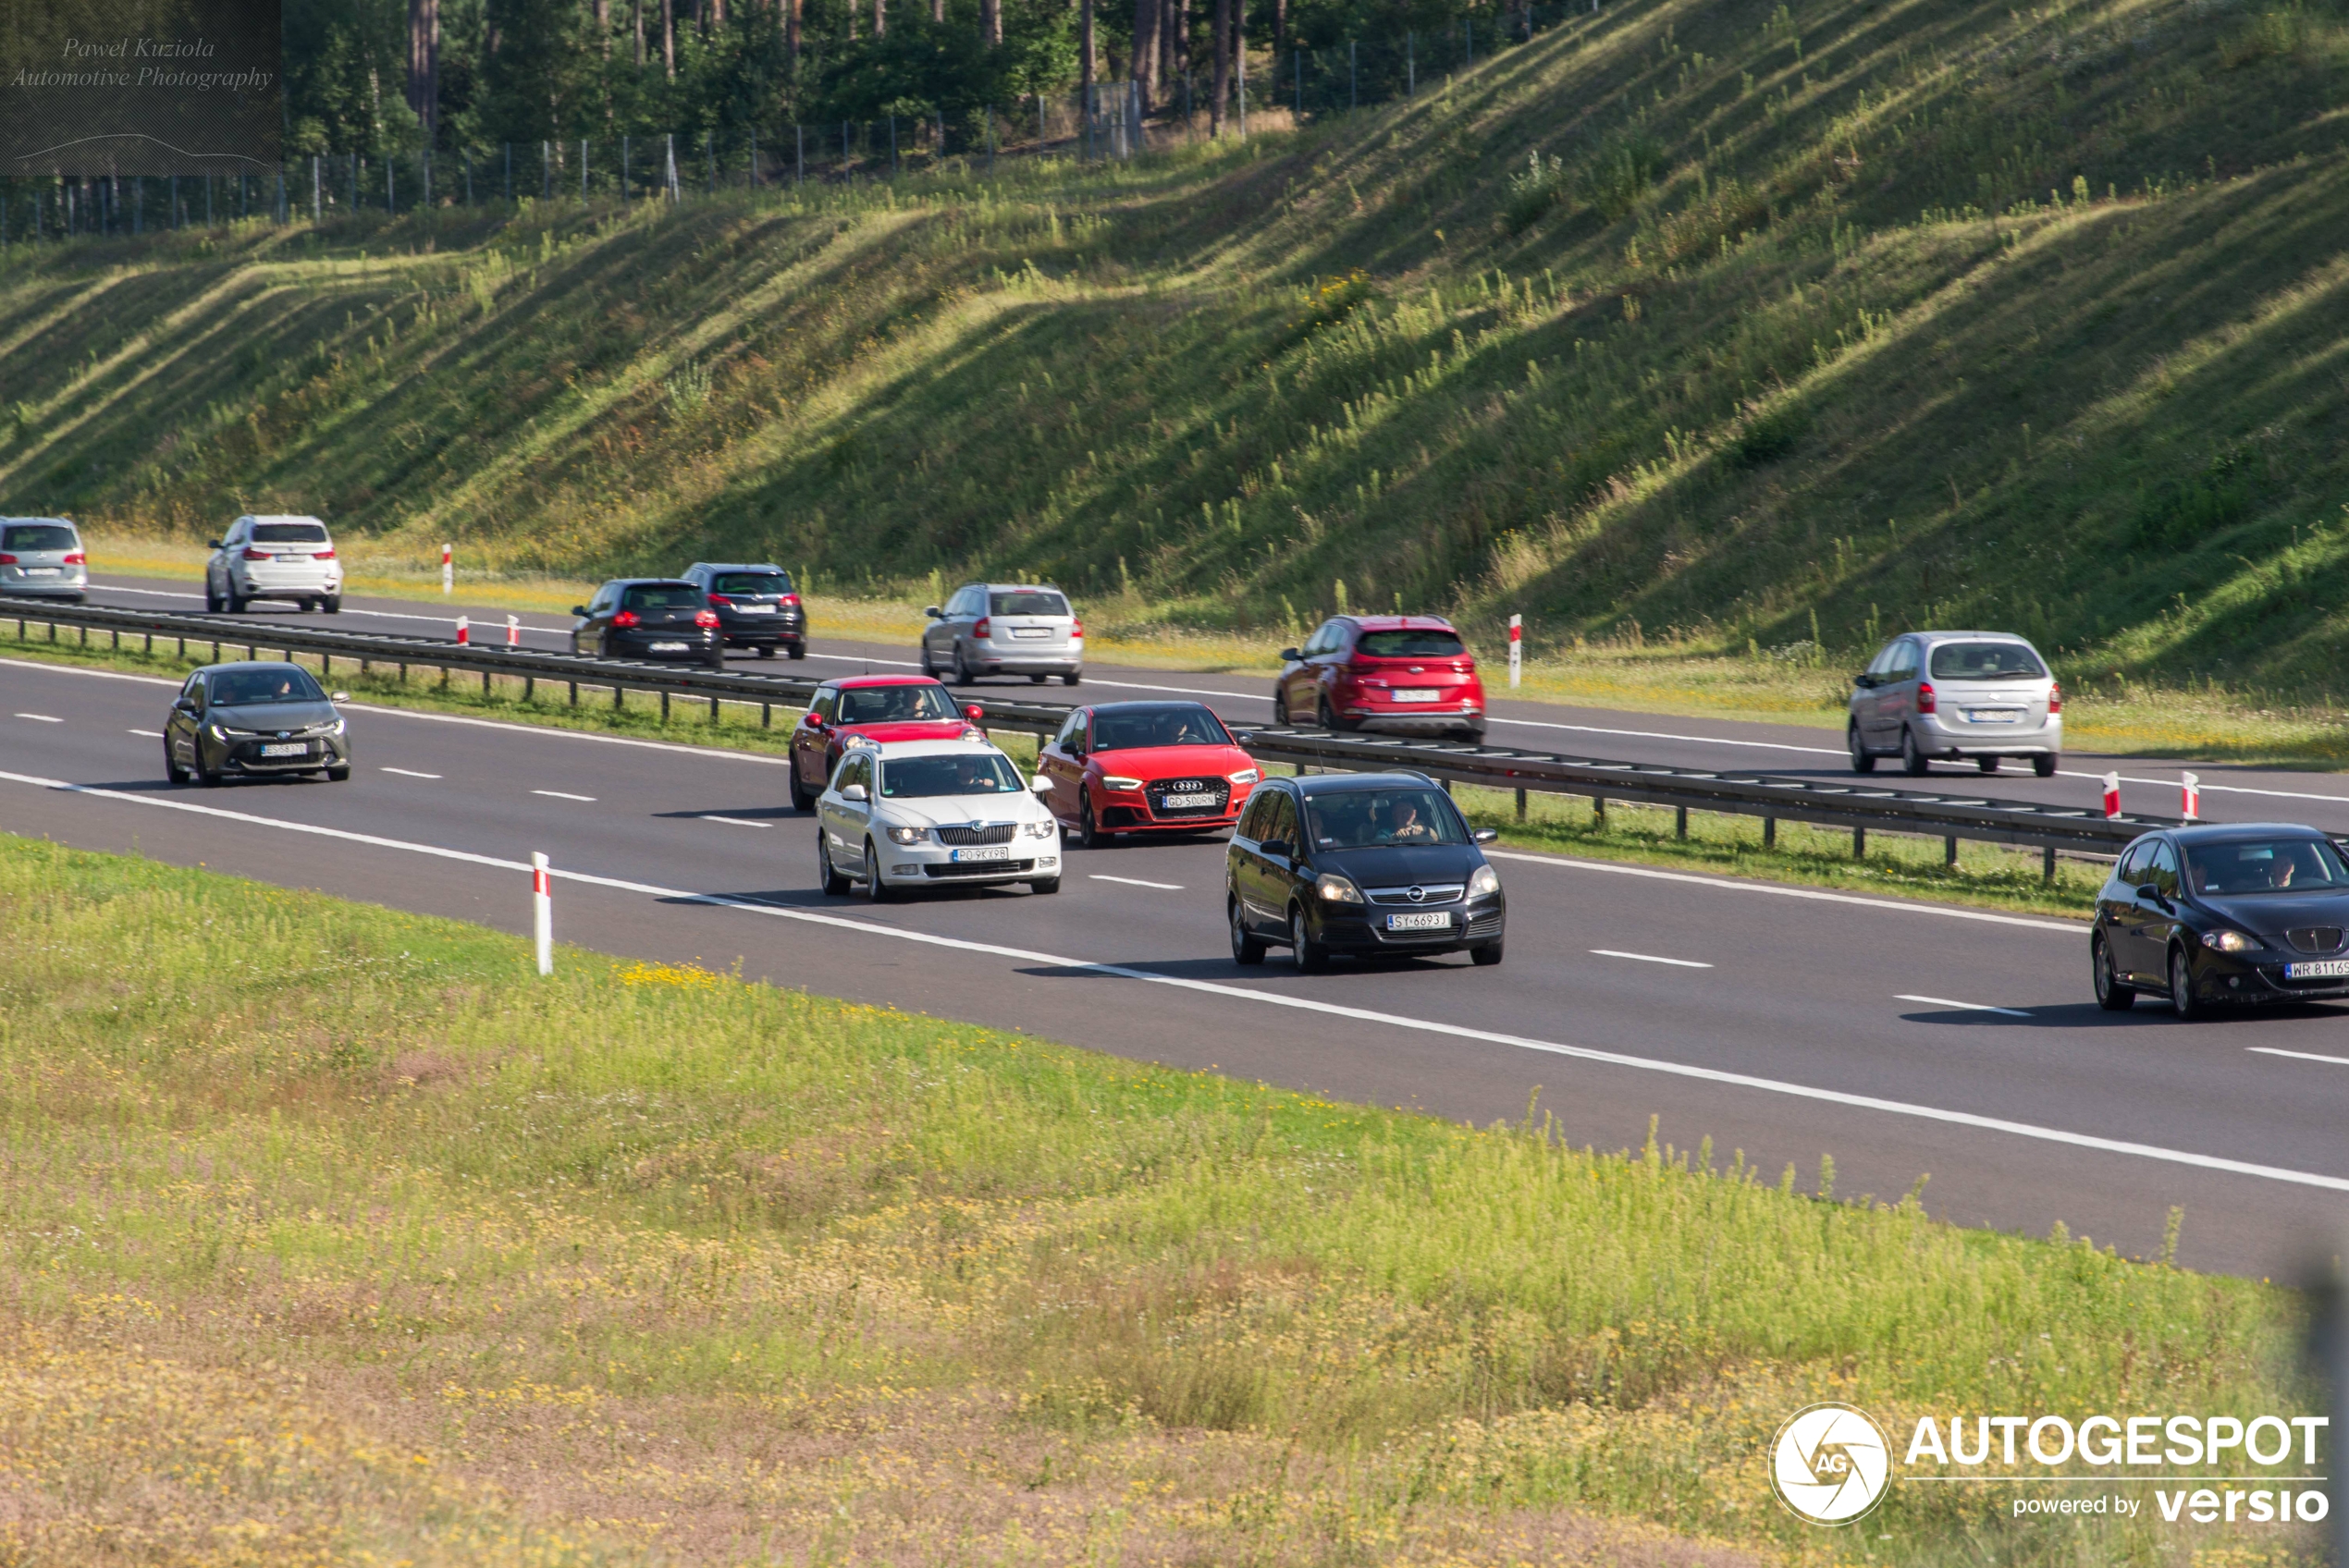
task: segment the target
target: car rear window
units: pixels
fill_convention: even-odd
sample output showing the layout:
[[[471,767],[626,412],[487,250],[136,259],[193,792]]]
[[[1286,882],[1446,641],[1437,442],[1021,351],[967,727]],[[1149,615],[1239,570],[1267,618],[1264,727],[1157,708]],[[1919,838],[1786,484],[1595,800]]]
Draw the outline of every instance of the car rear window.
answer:
[[[1190,745],[1231,745],[1230,737],[1211,712],[1198,705],[1171,705],[1167,707],[1131,712],[1095,714],[1093,747],[1095,751]]]
[[[990,596],[990,613],[994,616],[1067,617],[1070,613],[1066,600],[1060,593],[1049,591],[1008,591],[991,593]]]
[[[2185,858],[2190,887],[2195,893],[2228,895],[2278,891],[2340,891],[2349,888],[2349,876],[2334,846],[2327,840],[2294,838],[2186,846]]]
[[[1015,772],[1004,757],[981,753],[894,758],[882,762],[880,794],[885,798],[925,798],[1015,793],[1022,787]]]
[[[1948,680],[1986,680],[2045,678],[2048,671],[2034,651],[2025,644],[2009,642],[1946,643],[1935,646],[1930,656],[1930,674],[1933,679]]]
[[[1466,652],[1462,640],[1453,631],[1441,630],[1366,631],[1357,643],[1357,651],[1370,657],[1409,657],[1453,658],[1464,655]]]
[[[698,608],[703,603],[703,594],[693,585],[679,583],[638,586],[626,589],[621,606],[631,610]]]
[[[303,522],[263,522],[254,524],[252,539],[254,544],[323,544],[328,541],[327,532],[322,524]]]
[[[793,592],[791,581],[786,573],[775,572],[731,572],[716,574],[712,582],[712,593],[733,596],[780,596]]]
[[[0,535],[0,548],[28,551],[69,551],[77,548],[79,542],[71,526],[53,524],[10,525]]]
[[[279,703],[316,702],[325,700],[325,693],[306,669],[293,665],[267,668],[221,671],[211,676],[209,691],[212,704],[235,706]]]
[[[1337,849],[1418,843],[1464,844],[1470,841],[1467,829],[1440,790],[1428,786],[1319,792],[1308,797],[1309,824],[1317,847]]]
[[[951,719],[958,716],[948,693],[941,684],[909,684],[841,690],[836,717],[839,723],[848,724]]]

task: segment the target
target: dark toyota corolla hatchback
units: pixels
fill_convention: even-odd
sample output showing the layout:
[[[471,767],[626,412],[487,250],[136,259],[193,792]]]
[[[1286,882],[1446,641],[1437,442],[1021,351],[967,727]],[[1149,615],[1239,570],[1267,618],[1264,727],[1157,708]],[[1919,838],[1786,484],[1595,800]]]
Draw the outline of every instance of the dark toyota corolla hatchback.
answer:
[[[2097,999],[2107,1010],[2127,1010],[2140,990],[2165,997],[2180,1017],[2197,1017],[2218,1003],[2253,1003],[2349,997],[2349,872],[2338,846],[2313,827],[2264,824],[2173,827],[2143,836],[2128,845],[2100,895],[2091,937],[2092,974]]]
[[[1498,876],[1479,847],[1497,837],[1492,829],[1470,829],[1443,790],[1420,774],[1390,774],[1272,778],[1258,786],[1234,833],[1227,853],[1227,914],[1234,959],[1244,965],[1261,962],[1268,946],[1286,946],[1299,970],[1320,970],[1331,954],[1419,956],[1466,949],[1477,965],[1497,964],[1503,957],[1505,902]]]

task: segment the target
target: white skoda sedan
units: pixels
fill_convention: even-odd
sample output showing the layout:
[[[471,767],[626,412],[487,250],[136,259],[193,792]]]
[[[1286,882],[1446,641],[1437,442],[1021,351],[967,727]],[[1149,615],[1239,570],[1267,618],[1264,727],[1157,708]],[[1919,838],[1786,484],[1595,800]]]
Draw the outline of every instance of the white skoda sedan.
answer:
[[[884,902],[920,887],[1025,882],[1035,894],[1058,892],[1062,875],[1060,828],[1052,812],[1001,750],[981,741],[941,741],[851,746],[816,804],[819,821],[818,879],[825,892],[839,896],[859,882],[872,900]]]

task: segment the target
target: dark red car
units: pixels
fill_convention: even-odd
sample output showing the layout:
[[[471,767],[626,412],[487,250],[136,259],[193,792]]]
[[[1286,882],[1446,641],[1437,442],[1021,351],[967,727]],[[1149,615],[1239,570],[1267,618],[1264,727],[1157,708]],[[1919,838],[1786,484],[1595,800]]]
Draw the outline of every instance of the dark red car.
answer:
[[[1485,729],[1485,698],[1473,659],[1452,624],[1442,618],[1412,616],[1338,616],[1327,620],[1300,649],[1283,649],[1285,664],[1273,696],[1276,723],[1321,726],[1334,730],[1415,734],[1456,734],[1481,741]]]
[[[1262,775],[1261,769],[1211,710],[1194,702],[1135,701],[1076,709],[1057,735],[1039,749],[1038,773],[1052,783],[1047,803],[1086,849],[1099,847],[1106,838],[1135,832],[1198,832],[1230,828]]]
[[[891,675],[849,677],[828,681],[818,689],[807,711],[790,737],[790,794],[794,810],[810,811],[850,741],[861,737],[879,743],[985,737],[976,731],[984,713],[978,704],[959,705],[942,683],[929,677]]]

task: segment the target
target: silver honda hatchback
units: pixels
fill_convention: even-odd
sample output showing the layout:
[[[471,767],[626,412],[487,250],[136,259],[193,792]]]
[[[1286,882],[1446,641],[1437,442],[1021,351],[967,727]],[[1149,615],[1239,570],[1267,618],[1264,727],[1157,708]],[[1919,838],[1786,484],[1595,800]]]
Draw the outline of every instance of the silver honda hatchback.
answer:
[[[2002,757],[2028,758],[2037,777],[2050,777],[2057,771],[2061,749],[2061,698],[2060,685],[2033,644],[2017,635],[1981,631],[1926,631],[1891,639],[1852,684],[1846,739],[1852,769],[1871,773],[1878,758],[1898,756],[1910,775],[1924,775],[1933,760],[1971,761],[1984,773],[1996,772]]]
[[[64,598],[78,603],[85,597],[88,582],[85,548],[74,525],[67,520],[52,518],[0,518],[0,593]]]

